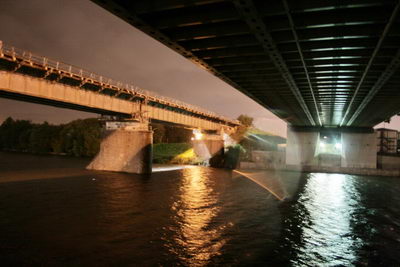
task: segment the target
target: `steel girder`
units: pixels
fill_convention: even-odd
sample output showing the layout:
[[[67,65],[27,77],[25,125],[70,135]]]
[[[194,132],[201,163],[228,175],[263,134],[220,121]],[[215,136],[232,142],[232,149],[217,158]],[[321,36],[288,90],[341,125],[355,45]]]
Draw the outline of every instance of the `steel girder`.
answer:
[[[312,0],[285,0],[275,1],[253,0],[204,0],[200,1],[174,0],[133,1],[123,0],[93,0],[98,4],[176,51],[241,91],[292,125],[307,126],[336,126],[369,127],[400,112],[400,95],[399,91],[400,79],[399,67],[400,47],[400,33],[399,0],[367,0],[363,1],[343,0],[324,1]]]

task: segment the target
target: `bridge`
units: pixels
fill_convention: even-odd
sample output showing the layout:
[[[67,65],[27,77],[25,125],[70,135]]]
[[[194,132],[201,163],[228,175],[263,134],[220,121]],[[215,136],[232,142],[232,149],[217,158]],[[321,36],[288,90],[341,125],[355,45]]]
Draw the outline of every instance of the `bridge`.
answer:
[[[136,86],[120,82],[77,67],[4,44],[0,40],[0,96],[8,98],[84,111],[130,119],[140,118],[161,122],[166,122],[183,126],[194,129],[215,130],[227,129],[239,125],[238,121],[227,118],[195,106],[142,89]]]
[[[102,143],[100,153],[89,168],[104,170],[135,172],[151,172],[151,156],[152,132],[149,128],[149,121],[174,124],[204,132],[201,142],[197,142],[199,146],[205,146],[209,154],[213,154],[219,151],[223,146],[222,133],[230,133],[240,122],[216,114],[198,107],[145,90],[133,85],[122,83],[77,67],[7,45],[0,41],[0,97],[8,98],[30,102],[96,113],[110,117],[117,118],[117,121],[107,121],[106,128],[113,134],[108,134]]]
[[[400,2],[396,0],[366,0],[362,1],[340,0],[325,1],[311,0],[281,0],[275,1],[253,0],[155,0],[151,1],[93,0],[97,4],[164,44],[247,95],[289,123],[286,163],[290,165],[312,166],[324,163],[345,168],[376,168],[376,138],[371,127],[400,112],[400,19],[399,14]],[[337,154],[335,160],[320,159],[326,154]],[[318,152],[328,145],[332,148],[330,152]]]

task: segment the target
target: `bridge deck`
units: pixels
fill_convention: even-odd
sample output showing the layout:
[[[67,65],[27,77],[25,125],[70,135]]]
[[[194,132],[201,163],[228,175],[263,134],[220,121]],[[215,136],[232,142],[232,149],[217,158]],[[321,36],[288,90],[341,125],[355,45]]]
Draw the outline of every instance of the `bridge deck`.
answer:
[[[132,85],[122,83],[73,66],[9,46],[3,45],[0,40],[0,65],[1,81],[0,96],[68,108],[105,114],[129,117],[140,111],[152,119],[185,125],[191,127],[199,127],[207,129],[215,129],[225,125],[230,127],[238,126],[238,122],[183,102],[169,98],[160,96],[152,92],[144,90]],[[54,90],[53,92],[41,91],[37,88],[45,86]],[[54,97],[57,93],[75,95],[71,98],[58,96]],[[30,84],[32,88],[22,84],[21,80]],[[22,77],[19,73],[32,78]]]
[[[282,0],[276,1],[254,0],[154,0],[150,1],[94,0],[98,4],[232,85],[266,107],[278,116],[294,125],[305,126],[319,125],[328,126],[372,126],[392,116],[400,111],[400,71],[400,20],[399,16],[400,0],[367,0],[363,1],[341,0],[324,1],[310,0]]]

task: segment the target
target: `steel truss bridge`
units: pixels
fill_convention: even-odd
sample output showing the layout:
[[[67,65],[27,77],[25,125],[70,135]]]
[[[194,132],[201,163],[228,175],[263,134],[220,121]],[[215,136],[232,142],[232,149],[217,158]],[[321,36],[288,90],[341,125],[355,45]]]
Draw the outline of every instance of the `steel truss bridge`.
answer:
[[[128,119],[151,120],[176,124],[191,128],[197,128],[205,130],[228,130],[239,125],[238,121],[223,117],[207,110],[170,98],[161,96],[133,85],[122,83],[77,67],[28,52],[5,44],[0,41],[0,97],[4,97],[43,104],[120,117]]]
[[[400,19],[399,12],[400,0],[365,0],[361,1],[341,0],[322,1],[314,0],[279,0],[275,1],[255,0],[156,0],[150,1],[106,0],[93,0],[98,4],[117,16],[146,33],[244,93],[292,125],[297,126],[342,127],[370,127],[400,112]]]

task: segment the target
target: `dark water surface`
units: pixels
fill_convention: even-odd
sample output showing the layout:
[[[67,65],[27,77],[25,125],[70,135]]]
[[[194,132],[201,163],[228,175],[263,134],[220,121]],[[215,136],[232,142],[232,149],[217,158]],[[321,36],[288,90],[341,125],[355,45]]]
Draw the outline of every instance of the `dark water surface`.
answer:
[[[87,171],[83,169],[87,161],[80,159],[0,153],[0,266],[11,266],[51,265],[60,266],[212,266],[217,265],[240,266],[400,266],[400,178],[366,177],[349,175],[316,173],[309,174],[261,172],[240,174],[226,170],[199,167],[163,172],[155,172],[151,176]],[[278,198],[285,198],[289,201],[281,202]]]

